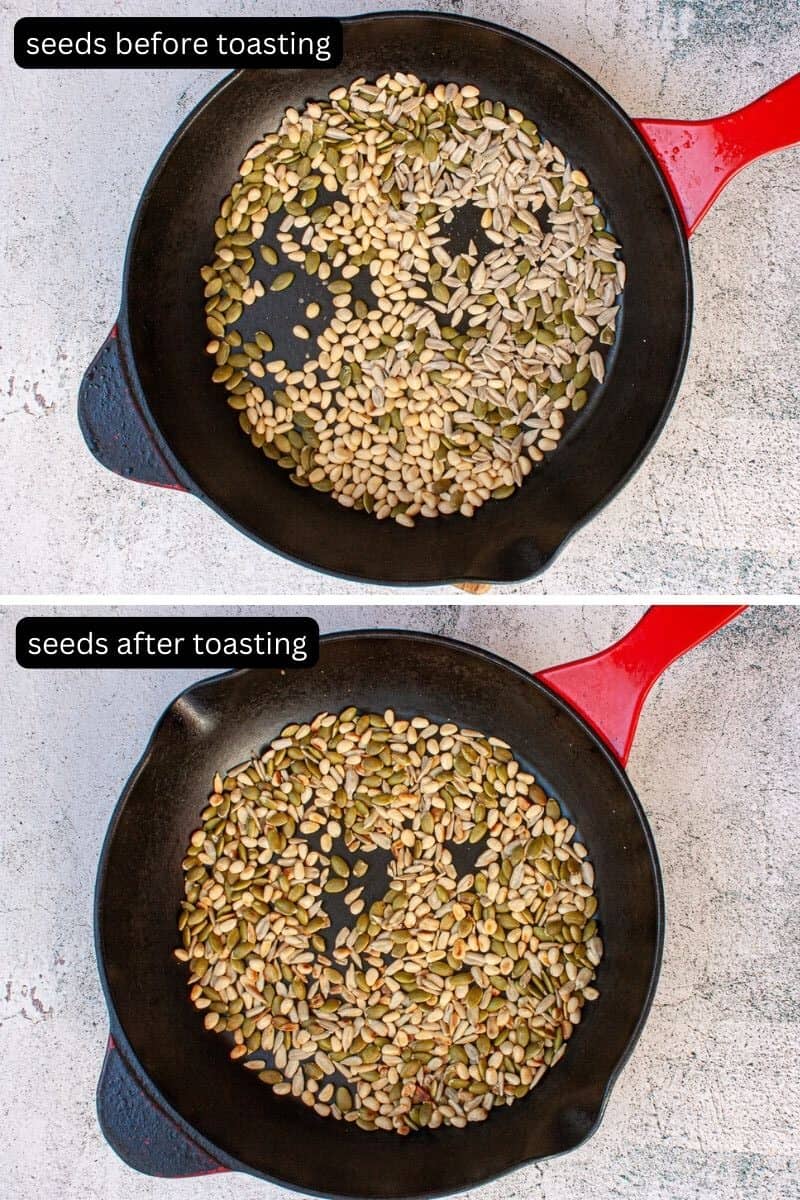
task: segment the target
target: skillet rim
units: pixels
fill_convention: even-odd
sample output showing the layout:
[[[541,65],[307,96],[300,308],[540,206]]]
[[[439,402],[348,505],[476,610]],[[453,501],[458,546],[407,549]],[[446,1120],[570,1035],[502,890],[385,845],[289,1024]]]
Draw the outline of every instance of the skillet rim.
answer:
[[[153,415],[137,369],[129,327],[128,291],[134,249],[149,199],[175,147],[201,113],[246,70],[240,69],[222,77],[185,117],[162,150],[144,186],[130,226],[123,265],[120,310],[117,320],[118,344],[134,406],[138,406],[148,432],[179,484],[244,536],[287,561],[332,578],[386,588],[442,587],[465,582],[487,583],[500,587],[510,587],[542,577],[576,534],[616,498],[642,466],[662,432],[671,413],[685,372],[692,331],[694,296],[688,239],[673,192],[651,147],[623,108],[594,78],[557,51],[515,29],[483,19],[420,9],[400,9],[350,15],[340,19],[344,25],[397,18],[423,18],[491,30],[517,41],[535,53],[549,57],[591,89],[615,113],[641,147],[654,170],[657,183],[666,198],[680,253],[685,306],[680,351],[676,358],[663,407],[651,433],[615,484],[572,526],[533,573],[490,579],[467,570],[451,578],[395,579],[375,578],[366,571],[359,573],[322,566],[247,529],[196,483],[174,454]]]
[[[467,1186],[471,1188],[497,1180],[530,1163],[561,1157],[587,1142],[599,1129],[615,1083],[629,1060],[646,1024],[657,988],[663,957],[666,918],[663,878],[654,839],[648,818],[623,765],[582,717],[568,703],[524,668],[482,647],[442,635],[410,629],[369,627],[323,634],[319,644],[370,638],[395,641],[431,642],[473,656],[511,672],[546,695],[588,736],[613,770],[631,804],[642,830],[654,889],[656,926],[653,947],[653,962],[642,1008],[624,1049],[606,1081],[591,1125],[586,1133],[563,1150],[549,1156],[517,1158],[507,1166]],[[109,1018],[110,1034],[124,1064],[147,1099],[190,1140],[223,1168],[262,1179],[296,1193],[316,1196],[324,1200],[363,1200],[363,1196],[301,1187],[275,1175],[254,1168],[221,1149],[183,1116],[165,1097],[140,1062],[116,1011],[105,965],[102,925],[103,903],[111,847],[128,799],[148,766],[165,725],[183,700],[203,687],[222,687],[240,675],[270,671],[266,668],[240,668],[213,674],[187,686],[167,704],[154,726],[142,754],[126,782],[115,805],[103,841],[97,869],[93,901],[93,936],[96,965]],[[411,1193],[403,1200],[425,1200],[459,1194],[465,1186],[457,1184],[451,1188]]]

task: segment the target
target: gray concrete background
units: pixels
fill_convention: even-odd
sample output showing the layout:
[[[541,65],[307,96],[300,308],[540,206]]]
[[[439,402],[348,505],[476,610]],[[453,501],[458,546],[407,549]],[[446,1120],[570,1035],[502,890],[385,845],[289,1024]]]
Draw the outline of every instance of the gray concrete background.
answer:
[[[800,1196],[800,1162],[796,1133],[800,1096],[796,938],[800,827],[797,791],[800,609],[753,609],[669,669],[647,700],[628,770],[652,823],[665,876],[668,922],[664,967],[653,1011],[633,1056],[617,1083],[600,1130],[586,1146],[561,1159],[526,1168],[471,1194],[474,1200],[562,1200],[573,1195],[612,1200],[787,1200]],[[0,1181],[0,1194],[12,1200],[263,1200],[288,1194],[239,1175],[180,1182],[147,1180],[122,1164],[104,1142],[95,1122],[93,1097],[108,1028],[92,948],[92,888],[100,845],[117,796],[165,705],[200,672],[24,671],[13,665],[13,627],[19,612],[7,610],[2,618],[0,681],[6,708],[0,747],[6,783],[0,850],[2,929],[0,940]],[[639,613],[631,608],[441,608],[401,612],[388,608],[311,610],[324,630],[378,624],[433,630],[483,645],[532,670],[600,649],[625,632]]]
[[[74,416],[79,379],[116,316],[126,236],[138,197],[157,155],[178,124],[220,75],[214,72],[23,71],[10,64],[10,24],[17,15],[105,13],[104,3],[31,5],[5,0],[0,6],[9,33],[0,100],[10,132],[2,147],[5,198],[0,269],[0,314],[3,326],[0,407],[6,481],[0,526],[4,549],[0,593],[11,594],[366,594],[364,589],[296,567],[254,546],[192,498],[119,480],[97,465],[83,445]],[[752,166],[730,185],[691,242],[697,300],[692,349],[680,397],[657,447],[631,485],[575,539],[544,579],[516,590],[527,593],[794,592],[798,585],[798,389],[797,378],[800,194],[797,151],[787,151]],[[739,107],[796,71],[800,6],[763,0],[706,4],[693,0],[488,0],[455,0],[429,5],[418,5],[474,14],[511,26],[558,49],[591,74],[633,114],[696,119]],[[276,5],[181,3],[170,13],[267,15],[281,10]],[[163,5],[152,0],[123,6],[127,15],[160,14]],[[376,0],[338,6],[340,13],[391,7]],[[293,6],[298,14],[332,9],[304,1]]]

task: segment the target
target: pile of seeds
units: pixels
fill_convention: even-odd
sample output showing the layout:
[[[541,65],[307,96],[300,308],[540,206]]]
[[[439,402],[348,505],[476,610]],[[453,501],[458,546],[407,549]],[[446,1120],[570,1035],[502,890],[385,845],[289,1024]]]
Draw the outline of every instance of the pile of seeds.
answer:
[[[567,412],[586,405],[591,378],[602,382],[605,368],[600,346],[612,344],[626,270],[586,176],[519,111],[480,97],[477,87],[439,84],[431,90],[413,74],[397,74],[333,89],[327,101],[287,109],[279,129],[251,148],[215,225],[215,259],[202,270],[214,381],[224,384],[243,429],[266,455],[291,472],[293,483],[329,493],[341,504],[412,526],[416,517],[474,513],[486,500],[507,498],[562,437]],[[331,306],[311,332],[321,306],[313,300],[292,330],[307,352],[295,370],[266,329],[244,336],[236,326],[246,309],[273,293],[303,290],[303,277],[316,276],[327,288]],[[458,251],[445,231],[463,206],[474,205],[476,237]],[[266,283],[253,274],[259,258],[269,267]],[[275,226],[278,249],[265,240],[266,225]]]
[[[286,727],[262,756],[218,776],[184,860],[185,892],[179,922],[183,942],[175,957],[189,966],[190,1001],[204,1013],[205,1027],[232,1038],[231,1054],[279,1094],[297,1097],[319,1114],[397,1133],[484,1120],[492,1108],[521,1098],[561,1059],[586,1002],[598,996],[592,984],[604,948],[597,932],[594,874],[584,846],[574,840],[575,828],[500,739],[419,716],[406,720],[392,712],[363,714],[354,708]],[[457,871],[453,858],[472,857],[466,873]]]

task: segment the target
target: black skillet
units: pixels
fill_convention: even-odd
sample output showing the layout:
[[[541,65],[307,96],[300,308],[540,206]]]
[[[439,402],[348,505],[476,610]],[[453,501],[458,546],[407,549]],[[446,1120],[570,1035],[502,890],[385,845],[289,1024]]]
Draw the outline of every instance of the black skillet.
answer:
[[[95,924],[98,964],[110,1015],[111,1039],[98,1090],[99,1120],[107,1140],[130,1165],[148,1174],[176,1177],[236,1169],[317,1195],[356,1197],[433,1196],[471,1188],[520,1164],[571,1150],[596,1130],[613,1083],[642,1029],[654,992],[663,945],[663,899],[659,867],[647,820],[623,768],[643,698],[664,667],[736,614],[738,608],[653,609],[624,639],[598,656],[541,673],[537,678],[485,651],[431,635],[382,631],[331,635],[322,639],[317,667],[289,672],[246,670],[215,677],[189,688],[168,707],[118,804],[103,849],[96,890]],[[181,861],[216,769],[249,758],[289,720],[351,705],[458,722],[503,737],[575,822],[595,866],[604,955],[597,980],[601,998],[589,1005],[564,1058],[529,1096],[465,1131],[445,1127],[408,1136],[362,1130],[317,1116],[298,1101],[278,1097],[229,1058],[223,1040],[208,1032],[187,997],[186,970],[173,959],[183,881]],[[377,877],[373,900],[386,889]]]
[[[756,155],[791,143],[799,136],[800,75],[734,115],[707,122],[633,122],[595,82],[561,56],[521,35],[480,21],[429,13],[402,13],[349,17],[344,22],[344,59],[336,69],[305,71],[242,71],[225,78],[189,116],[164,151],[144,191],[128,243],[119,322],[85,375],[79,399],[79,422],[90,449],[105,466],[132,479],[190,491],[251,538],[291,559],[340,576],[390,584],[432,584],[454,581],[519,581],[543,571],[569,536],[616,494],[646,456],[670,409],[685,367],[691,316],[691,278],[687,237],[729,175]],[[419,523],[413,531],[341,507],[324,495],[297,487],[245,439],[221,389],[210,382],[199,270],[211,252],[213,223],[248,146],[279,121],[284,109],[362,75],[369,77],[409,69],[431,83],[443,80],[477,84],[484,95],[521,108],[589,175],[624,250],[628,275],[623,314],[604,385],[570,426],[559,450],[536,469],[512,499],[485,504],[472,519],[458,515]],[[300,318],[299,297],[331,302],[318,283],[282,293],[261,316],[282,349],[294,343],[289,330]]]

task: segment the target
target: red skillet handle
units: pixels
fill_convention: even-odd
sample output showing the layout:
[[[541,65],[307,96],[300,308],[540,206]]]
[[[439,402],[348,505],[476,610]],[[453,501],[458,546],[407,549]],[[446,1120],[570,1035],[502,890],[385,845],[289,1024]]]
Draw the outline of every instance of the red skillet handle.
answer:
[[[655,606],[649,609],[636,626],[609,648],[589,657],[539,672],[535,677],[562,698],[586,720],[624,766],[627,761],[642,705],[654,682],[672,662],[704,640],[740,613],[746,606],[685,605],[681,606]]]
[[[673,120],[637,119],[634,123],[648,143],[666,176],[679,207],[687,233],[691,234],[725,185],[741,168],[765,154],[788,147],[800,141],[800,72],[758,99],[733,113],[702,121],[688,122]]]
[[[106,1139],[118,1155],[132,1168],[148,1175],[165,1178],[181,1178],[220,1173],[227,1170],[187,1137],[142,1089],[132,1074],[115,1044],[114,1039],[110,1037],[97,1091],[97,1108],[99,1124]]]
[[[136,481],[179,490],[185,490],[162,455],[140,411],[128,373],[115,326],[86,372],[80,388],[78,403],[78,418],[83,437],[92,453],[101,464],[113,472]]]

